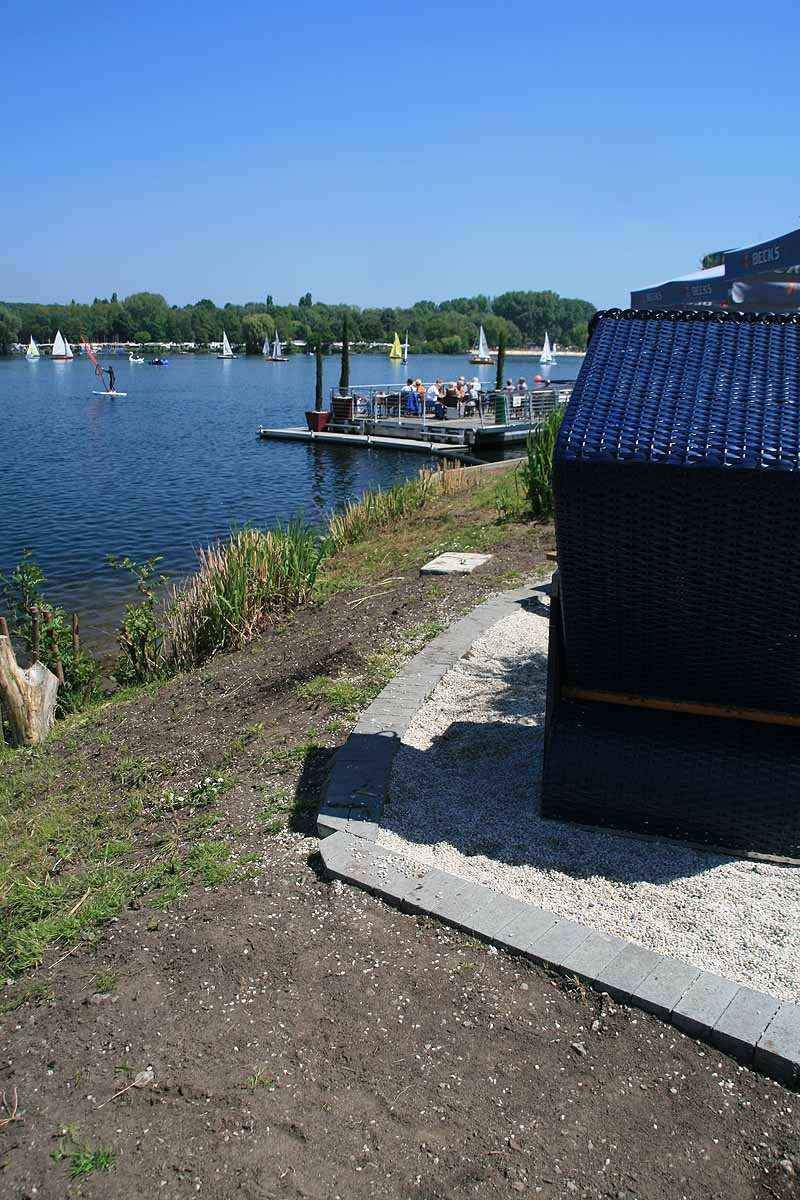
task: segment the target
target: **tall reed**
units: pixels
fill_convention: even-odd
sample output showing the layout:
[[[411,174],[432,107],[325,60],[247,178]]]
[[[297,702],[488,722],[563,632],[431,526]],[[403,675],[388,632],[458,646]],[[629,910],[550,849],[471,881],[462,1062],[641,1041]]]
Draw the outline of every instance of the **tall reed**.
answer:
[[[174,592],[167,620],[174,664],[178,668],[196,665],[220,651],[242,648],[276,613],[288,611],[304,603],[310,596],[325,547],[318,535],[298,518],[265,532],[251,528],[235,529],[228,541],[215,543],[199,551],[199,568],[184,590]]]
[[[546,519],[553,515],[554,505],[552,470],[553,455],[560,425],[565,409],[560,406],[555,410],[548,414],[537,428],[529,434],[527,441],[527,457],[519,467],[519,477],[529,505],[531,515],[536,518]]]

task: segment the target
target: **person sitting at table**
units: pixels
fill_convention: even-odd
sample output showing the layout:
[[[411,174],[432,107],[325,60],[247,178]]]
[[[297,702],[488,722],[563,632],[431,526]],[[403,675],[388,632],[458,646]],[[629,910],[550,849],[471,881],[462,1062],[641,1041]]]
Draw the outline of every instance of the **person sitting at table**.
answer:
[[[432,413],[438,418],[443,414],[442,400],[444,395],[444,387],[441,380],[437,380],[427,388],[425,401],[426,407],[426,411]]]
[[[514,386],[512,378],[507,378],[504,386],[502,390],[510,393],[514,391]]]
[[[527,393],[528,387],[525,377],[519,377],[516,388],[516,392],[523,395]]]
[[[409,412],[416,411],[417,394],[415,384],[412,378],[408,378],[406,384],[401,388],[400,392],[401,410],[403,406]]]

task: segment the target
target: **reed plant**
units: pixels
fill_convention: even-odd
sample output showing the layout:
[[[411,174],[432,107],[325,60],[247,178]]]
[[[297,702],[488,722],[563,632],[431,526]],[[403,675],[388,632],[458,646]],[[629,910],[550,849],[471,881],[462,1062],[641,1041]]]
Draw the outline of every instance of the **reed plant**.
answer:
[[[537,428],[529,434],[527,441],[527,457],[519,468],[519,476],[522,489],[527,499],[530,515],[539,519],[547,519],[553,515],[554,503],[552,470],[553,456],[559,429],[565,408],[560,406],[552,412],[548,414]]]
[[[326,549],[325,542],[300,517],[265,532],[249,527],[234,530],[229,540],[213,544],[199,551],[199,568],[184,590],[174,592],[167,618],[173,664],[178,670],[199,664],[219,651],[240,649],[277,614],[299,607],[310,597],[320,562]]]

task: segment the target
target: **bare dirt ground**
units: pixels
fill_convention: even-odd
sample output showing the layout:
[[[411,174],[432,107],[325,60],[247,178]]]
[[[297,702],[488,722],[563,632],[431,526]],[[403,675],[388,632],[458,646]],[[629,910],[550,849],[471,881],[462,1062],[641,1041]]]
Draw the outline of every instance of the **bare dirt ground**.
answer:
[[[350,1198],[373,1197],[571,1196],[647,1200],[658,1197],[789,1197],[797,1194],[800,1142],[796,1097],[647,1016],[618,1006],[425,920],[407,916],[321,875],[312,822],[320,781],[352,718],[341,698],[302,687],[319,676],[374,679],[374,653],[414,647],[425,626],[467,611],[493,588],[541,576],[549,532],[514,527],[498,533],[485,574],[434,581],[420,578],[415,567],[392,567],[392,580],[336,594],[322,607],[297,613],[257,644],[124,705],[110,706],[60,738],[50,774],[30,776],[33,766],[3,762],[16,802],[36,822],[43,795],[100,796],[109,813],[126,824],[130,862],[157,861],[194,839],[212,837],[229,845],[235,871],[204,886],[201,877],[163,908],[148,894],[127,896],[117,915],[72,946],[50,946],[41,965],[0,989],[6,1010],[0,1018],[0,1195],[18,1200],[64,1197]],[[216,806],[168,817],[147,807],[149,794],[186,786],[206,774],[226,780]]]

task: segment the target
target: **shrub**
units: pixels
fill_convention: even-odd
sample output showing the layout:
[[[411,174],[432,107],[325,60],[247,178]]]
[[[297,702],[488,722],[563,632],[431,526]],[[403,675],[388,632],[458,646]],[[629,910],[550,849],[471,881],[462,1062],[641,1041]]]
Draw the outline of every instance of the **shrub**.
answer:
[[[118,629],[116,637],[121,652],[115,672],[117,680],[124,685],[146,682],[160,678],[166,673],[166,629],[160,625],[157,612],[157,594],[153,582],[157,563],[161,560],[160,556],[152,557],[139,564],[127,557],[122,559],[108,554],[107,561],[113,569],[130,571],[136,581],[137,590],[142,598],[138,604],[126,606],[125,616]],[[167,576],[158,575],[158,583],[165,584]]]
[[[527,442],[527,457],[519,468],[521,483],[527,498],[531,515],[536,518],[547,519],[553,515],[554,507],[552,472],[553,454],[564,409],[560,407],[545,417],[540,425],[529,434]]]
[[[97,691],[99,673],[98,666],[92,655],[78,647],[76,652],[73,643],[71,623],[62,607],[52,605],[47,599],[42,587],[48,582],[29,549],[24,549],[22,557],[13,570],[10,578],[0,575],[0,596],[9,613],[11,630],[21,641],[29,653],[33,652],[34,636],[33,612],[37,607],[40,613],[50,613],[49,626],[40,621],[40,660],[55,674],[60,660],[64,677],[58,691],[56,714],[60,716],[79,711],[92,701]]]

